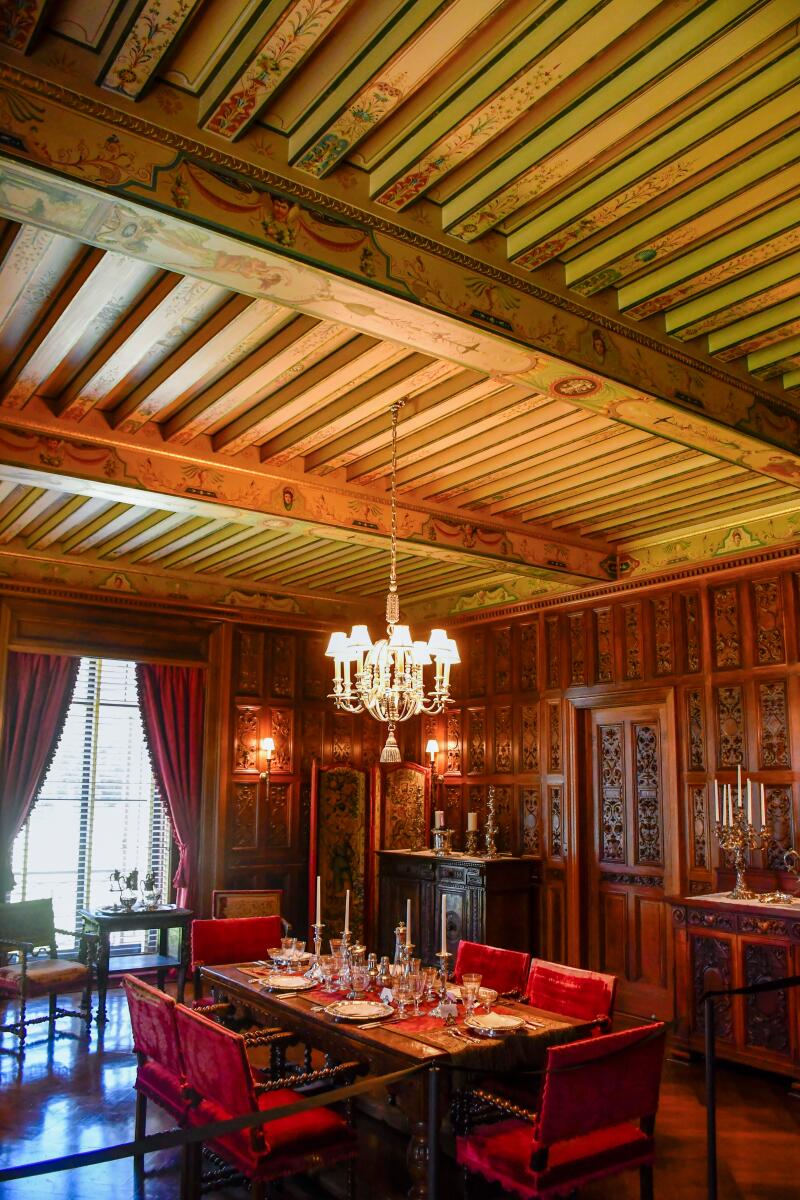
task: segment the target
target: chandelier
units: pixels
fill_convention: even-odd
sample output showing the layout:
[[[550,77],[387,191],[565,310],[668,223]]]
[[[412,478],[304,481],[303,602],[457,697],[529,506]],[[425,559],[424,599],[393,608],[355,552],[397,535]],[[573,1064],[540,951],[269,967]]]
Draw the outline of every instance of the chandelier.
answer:
[[[380,757],[381,763],[400,762],[401,756],[395,734],[396,725],[420,713],[434,714],[442,712],[449,699],[451,665],[460,661],[456,642],[442,629],[432,629],[427,641],[413,640],[409,627],[400,623],[400,604],[397,586],[397,523],[396,472],[398,416],[403,400],[391,405],[392,428],[391,447],[391,537],[389,587],[386,599],[387,636],[373,643],[366,625],[354,625],[349,637],[343,632],[333,632],[325,653],[334,660],[333,692],[329,694],[337,708],[352,713],[368,712],[375,719],[388,725],[388,735]],[[429,675],[426,687],[425,668],[434,665]]]

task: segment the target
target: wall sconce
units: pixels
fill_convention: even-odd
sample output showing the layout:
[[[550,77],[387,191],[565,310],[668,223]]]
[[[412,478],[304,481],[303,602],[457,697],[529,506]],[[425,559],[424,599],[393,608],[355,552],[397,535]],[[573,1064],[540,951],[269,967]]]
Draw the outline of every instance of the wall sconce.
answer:
[[[444,776],[436,771],[436,757],[439,751],[438,739],[432,738],[426,742],[425,751],[430,757],[431,780],[438,786],[440,792],[444,780]]]
[[[266,799],[269,803],[271,764],[272,758],[275,748],[275,744],[274,740],[271,736],[261,739],[261,748],[265,755],[267,764],[266,769],[260,773],[260,780],[266,784]]]

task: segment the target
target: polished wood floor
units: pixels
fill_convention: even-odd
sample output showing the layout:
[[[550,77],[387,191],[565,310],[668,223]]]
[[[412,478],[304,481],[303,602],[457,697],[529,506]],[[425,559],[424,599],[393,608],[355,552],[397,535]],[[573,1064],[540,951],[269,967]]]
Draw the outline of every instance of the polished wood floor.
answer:
[[[0,1055],[0,1164],[6,1166],[117,1143],[132,1137],[135,1067],[126,1007],[120,991],[109,995],[109,1020],[103,1036],[93,1029],[88,1043],[81,1037],[60,1036],[51,1045],[38,1033],[31,1039],[21,1076],[11,1055]],[[800,1101],[789,1097],[785,1080],[721,1066],[719,1074],[720,1200],[789,1200],[800,1197]],[[659,1154],[656,1175],[657,1200],[701,1200],[705,1195],[705,1114],[701,1065],[666,1064],[658,1128]],[[178,1193],[177,1157],[165,1153],[148,1159],[148,1175],[139,1189],[134,1184],[130,1160],[0,1186],[1,1200],[93,1200],[107,1196],[122,1200],[176,1200]],[[403,1137],[366,1118],[358,1119],[364,1157],[359,1172],[359,1200],[396,1200],[406,1189]],[[633,1200],[639,1194],[635,1176],[626,1176],[585,1190],[586,1200]],[[326,1183],[335,1193],[341,1191],[339,1178],[322,1179],[299,1190],[304,1197],[323,1197]],[[454,1200],[459,1195],[458,1176],[445,1164],[441,1200]],[[248,1194],[239,1187],[208,1194],[220,1200],[241,1200]],[[148,1131],[169,1126],[153,1109]],[[63,1029],[79,1029],[78,1023],[61,1022]]]

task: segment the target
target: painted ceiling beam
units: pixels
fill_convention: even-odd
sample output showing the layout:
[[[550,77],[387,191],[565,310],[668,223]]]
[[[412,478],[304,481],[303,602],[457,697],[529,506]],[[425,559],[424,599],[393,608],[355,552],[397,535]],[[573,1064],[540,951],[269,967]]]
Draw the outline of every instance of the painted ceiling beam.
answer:
[[[169,55],[173,54],[202,0],[139,0],[128,24],[106,59],[97,81],[101,86],[133,100],[138,100],[152,83],[157,73],[162,70]]]

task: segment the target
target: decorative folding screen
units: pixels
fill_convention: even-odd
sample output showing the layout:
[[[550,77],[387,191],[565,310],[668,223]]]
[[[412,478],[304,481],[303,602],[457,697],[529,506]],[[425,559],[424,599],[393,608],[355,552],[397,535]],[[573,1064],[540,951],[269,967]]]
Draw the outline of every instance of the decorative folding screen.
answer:
[[[321,876],[321,900],[325,939],[340,936],[344,923],[346,890],[351,891],[350,928],[355,940],[360,941],[371,932],[364,927],[369,910],[371,864],[367,858],[370,828],[366,772],[346,766],[319,767],[314,763],[312,769],[311,820],[311,840],[309,860],[309,921],[314,922],[315,915],[316,875]]]
[[[372,767],[372,850],[423,850],[428,847],[431,818],[431,769],[415,763],[404,762],[399,764]],[[373,929],[379,929],[380,880],[376,877],[371,891],[373,902]],[[375,863],[375,855],[371,854],[370,859]]]

